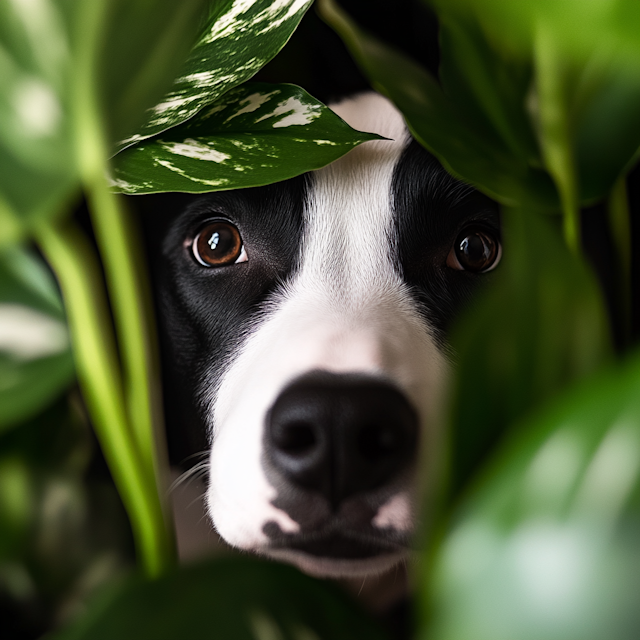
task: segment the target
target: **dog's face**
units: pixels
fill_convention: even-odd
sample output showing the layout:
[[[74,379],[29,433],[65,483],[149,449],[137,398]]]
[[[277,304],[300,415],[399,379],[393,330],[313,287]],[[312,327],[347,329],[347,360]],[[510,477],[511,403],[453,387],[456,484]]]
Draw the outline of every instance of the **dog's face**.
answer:
[[[416,518],[418,465],[430,489],[437,486],[443,451],[439,414],[449,369],[446,344],[447,330],[454,315],[483,277],[500,259],[498,214],[493,203],[448,176],[432,157],[410,138],[399,113],[382,97],[368,93],[334,108],[354,128],[380,133],[391,140],[365,143],[321,171],[268,187],[185,197],[161,243],[162,267],[158,273],[162,322],[167,350],[165,366],[172,381],[165,393],[183,396],[173,419],[179,429],[193,423],[207,437],[210,448],[207,505],[215,528],[231,545],[291,561],[310,573],[327,576],[364,575],[385,570],[406,556]]]

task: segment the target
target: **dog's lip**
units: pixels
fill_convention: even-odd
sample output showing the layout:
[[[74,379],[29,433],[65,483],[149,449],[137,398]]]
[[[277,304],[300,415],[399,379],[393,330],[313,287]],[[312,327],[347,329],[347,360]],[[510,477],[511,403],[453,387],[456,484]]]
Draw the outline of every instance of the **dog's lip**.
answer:
[[[289,535],[280,539],[272,540],[269,545],[270,550],[283,550],[298,551],[314,557],[350,560],[364,560],[384,555],[396,554],[407,551],[407,546],[374,536],[351,533],[350,532],[331,531],[324,533]]]

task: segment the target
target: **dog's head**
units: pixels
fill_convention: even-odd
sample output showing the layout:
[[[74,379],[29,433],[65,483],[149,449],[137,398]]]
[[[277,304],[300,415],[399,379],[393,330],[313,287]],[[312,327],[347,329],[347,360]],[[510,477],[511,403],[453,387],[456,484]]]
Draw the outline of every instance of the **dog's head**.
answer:
[[[323,170],[268,187],[182,198],[161,244],[162,263],[158,276],[169,382],[165,393],[183,398],[172,419],[178,430],[193,422],[207,437],[210,448],[207,504],[215,528],[231,545],[288,560],[317,575],[361,575],[385,570],[407,555],[416,517],[418,465],[430,488],[437,486],[443,453],[439,415],[449,368],[446,343],[448,325],[484,274],[500,261],[498,214],[494,203],[448,176],[436,161],[411,138],[399,113],[382,96],[366,94],[334,106],[336,112],[357,129],[379,133],[390,140],[365,143]]]

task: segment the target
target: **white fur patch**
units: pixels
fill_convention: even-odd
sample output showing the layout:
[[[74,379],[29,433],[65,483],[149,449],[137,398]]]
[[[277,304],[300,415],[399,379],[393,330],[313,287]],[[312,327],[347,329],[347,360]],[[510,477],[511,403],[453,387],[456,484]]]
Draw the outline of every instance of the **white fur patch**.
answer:
[[[434,425],[449,368],[393,263],[394,235],[391,194],[393,170],[409,138],[402,117],[384,97],[368,93],[331,108],[355,128],[380,134],[391,139],[364,143],[334,163],[313,173],[313,185],[306,213],[306,227],[297,275],[265,312],[265,320],[243,344],[215,394],[209,391],[213,442],[208,507],[217,529],[232,545],[259,550],[267,539],[261,529],[268,520],[276,521],[284,531],[295,531],[296,525],[285,512],[269,504],[279,489],[270,485],[261,466],[261,452],[265,415],[283,388],[296,377],[313,369],[369,374],[390,381],[403,391],[419,413],[423,448],[428,452],[426,464],[433,464],[438,438]],[[373,521],[374,526],[409,530],[411,525],[409,486],[406,490],[381,507]],[[350,573],[346,568],[326,559],[314,572]],[[297,553],[292,561],[313,574],[313,557]],[[359,561],[351,567],[365,574],[365,565],[375,570],[370,561]],[[284,557],[288,552],[276,552]]]
[[[393,496],[380,507],[372,522],[375,527],[384,528],[389,528],[401,531],[410,531],[413,524],[413,516],[410,498],[406,493],[398,493]]]

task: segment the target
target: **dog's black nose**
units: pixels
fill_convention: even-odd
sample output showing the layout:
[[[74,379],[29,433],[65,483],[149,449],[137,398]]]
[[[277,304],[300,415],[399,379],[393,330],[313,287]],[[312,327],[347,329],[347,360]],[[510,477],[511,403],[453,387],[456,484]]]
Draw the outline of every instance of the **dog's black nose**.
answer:
[[[396,477],[413,459],[417,444],[418,420],[416,412],[401,392],[388,383],[365,375],[343,374],[315,371],[299,378],[282,391],[267,415],[265,434],[265,453],[271,465],[288,480],[299,486],[319,492],[329,500],[334,509],[346,498],[357,493],[375,489]]]

